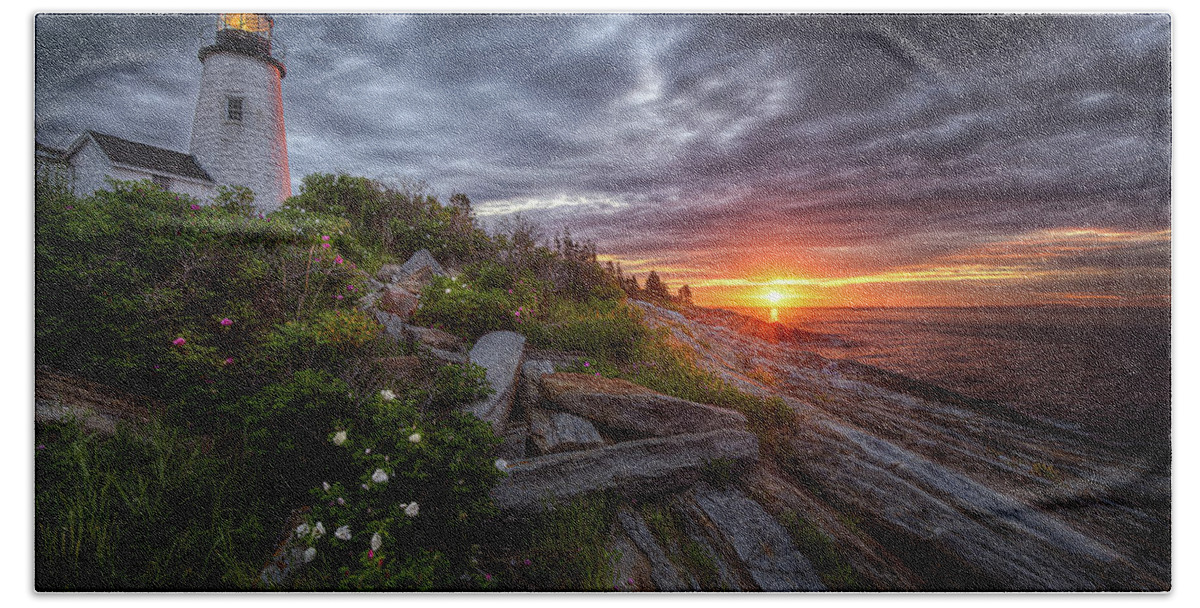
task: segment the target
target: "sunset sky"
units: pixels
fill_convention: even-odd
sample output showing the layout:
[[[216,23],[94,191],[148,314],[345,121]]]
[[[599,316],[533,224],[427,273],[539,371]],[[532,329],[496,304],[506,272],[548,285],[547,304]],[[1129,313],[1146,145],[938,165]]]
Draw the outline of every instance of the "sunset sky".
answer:
[[[438,195],[466,192],[485,226],[517,212],[543,225],[547,236],[566,226],[641,278],[655,268],[672,289],[688,283],[700,304],[767,306],[766,293],[783,295],[777,305],[1169,304],[1171,236],[1171,19],[1165,15],[950,16],[490,15],[276,15],[275,37],[287,50],[283,96],[293,183],[312,172],[344,172],[392,181],[425,180]],[[216,21],[212,15],[136,16],[40,16],[36,23],[36,137],[40,143],[64,147],[85,128],[185,151],[202,68],[195,55]]]

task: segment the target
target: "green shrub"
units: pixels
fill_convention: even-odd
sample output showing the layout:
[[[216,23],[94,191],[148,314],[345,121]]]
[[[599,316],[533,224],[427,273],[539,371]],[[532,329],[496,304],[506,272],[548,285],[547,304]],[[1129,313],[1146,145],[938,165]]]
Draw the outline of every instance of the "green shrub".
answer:
[[[489,492],[503,474],[494,466],[492,452],[501,441],[493,435],[490,425],[458,411],[442,412],[434,416],[422,415],[412,397],[384,390],[368,404],[371,420],[326,427],[326,440],[344,462],[346,474],[328,477],[312,493],[315,503],[305,528],[297,533],[299,540],[316,550],[314,560],[296,587],[316,589],[471,589],[476,583],[473,561],[479,557],[476,547],[484,537],[485,524],[497,513]]]

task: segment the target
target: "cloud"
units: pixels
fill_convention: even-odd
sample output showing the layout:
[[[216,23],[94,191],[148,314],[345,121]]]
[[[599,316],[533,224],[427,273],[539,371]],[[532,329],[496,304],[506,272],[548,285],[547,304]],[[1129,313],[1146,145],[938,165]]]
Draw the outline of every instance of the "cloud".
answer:
[[[372,177],[425,180],[437,193],[466,192],[484,216],[519,212],[555,231],[564,227],[630,259],[660,259],[686,269],[686,258],[735,270],[723,257],[753,255],[767,265],[860,276],[928,262],[1006,235],[1081,226],[1144,231],[1169,230],[1171,142],[1170,17],[1166,15],[277,15],[275,38],[287,47],[285,106],[294,184],[311,172],[342,171]],[[36,125],[39,141],[60,145],[83,129],[92,128],[182,150],[186,147],[200,69],[195,52],[213,19],[202,15],[42,16],[37,18]]]

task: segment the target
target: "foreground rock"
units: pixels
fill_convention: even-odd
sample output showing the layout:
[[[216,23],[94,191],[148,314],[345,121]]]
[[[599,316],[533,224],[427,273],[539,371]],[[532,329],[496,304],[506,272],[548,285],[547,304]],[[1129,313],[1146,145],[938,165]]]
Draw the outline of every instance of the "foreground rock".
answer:
[[[628,496],[649,496],[685,489],[700,479],[702,466],[717,459],[731,460],[736,466],[750,463],[758,459],[758,441],[754,435],[745,431],[723,429],[709,432],[624,442],[597,449],[546,455],[510,464],[505,469],[509,476],[496,487],[492,495],[501,510],[524,512],[539,512],[548,503],[556,503],[591,492],[613,490]]]
[[[763,591],[816,591],[826,589],[809,560],[797,551],[787,531],[757,503],[735,488],[717,490],[705,483],[700,483],[694,490],[692,501],[696,513],[708,521],[724,543],[732,548],[738,562],[745,568],[756,586]]]
[[[826,535],[853,578],[846,586],[857,589],[946,591],[1161,590],[1170,589],[1170,465],[1153,450],[1121,452],[1069,426],[1036,419],[998,404],[983,402],[864,365],[825,358],[720,327],[683,319],[646,304],[647,320],[696,350],[698,364],[736,387],[761,396],[781,398],[795,413],[797,422],[782,430],[773,461],[740,477],[742,487],[771,513],[803,518],[815,533]]]
[[[469,353],[469,361],[486,369],[486,380],[494,393],[465,407],[464,411],[471,413],[480,419],[491,424],[496,434],[503,436],[517,387],[517,378],[523,359],[525,338],[518,333],[507,331],[499,331],[486,334],[477,341]]]
[[[413,254],[403,265],[384,265],[377,274],[378,278],[385,283],[404,288],[414,293],[419,293],[421,289],[431,281],[433,276],[447,276],[446,270],[441,266],[427,249],[422,249]]]
[[[721,429],[745,429],[747,419],[740,413],[668,396],[624,380],[612,379],[577,373],[556,373],[541,376],[541,395],[548,406],[580,416],[611,427],[651,436],[666,436],[687,433],[699,433]]]
[[[372,310],[374,316],[383,326],[386,333],[397,340],[414,343],[418,343],[431,349],[435,355],[444,360],[459,363],[466,361],[466,340],[437,329],[420,327],[405,323],[403,317],[381,310]]]
[[[529,436],[540,451],[545,454],[589,449],[604,446],[604,440],[591,422],[583,418],[564,412],[560,412],[533,407],[526,410],[529,424]]]

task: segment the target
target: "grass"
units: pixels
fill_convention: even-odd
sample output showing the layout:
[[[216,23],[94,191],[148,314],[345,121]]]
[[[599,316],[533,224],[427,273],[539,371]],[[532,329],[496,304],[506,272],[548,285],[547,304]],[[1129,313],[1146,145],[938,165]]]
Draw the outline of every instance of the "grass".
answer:
[[[35,585],[38,590],[195,590],[246,588],[252,586],[264,551],[263,539],[274,536],[266,531],[261,506],[238,494],[240,471],[224,459],[205,455],[173,432],[156,425],[142,436],[121,427],[113,438],[85,434],[76,421],[43,425],[37,430],[35,538]]]
[[[713,557],[696,541],[686,535],[676,513],[665,505],[651,502],[641,504],[641,513],[649,529],[672,562],[686,573],[691,575],[703,590],[722,590],[726,588],[720,579],[719,569]]]
[[[800,552],[806,556],[817,570],[825,586],[832,590],[845,591],[863,590],[850,565],[841,558],[832,539],[812,523],[793,511],[785,511],[779,519],[792,538]]]
[[[602,494],[596,494],[576,499],[548,510],[532,521],[527,528],[522,527],[520,542],[506,553],[509,557],[507,566],[509,580],[501,582],[515,589],[573,591],[597,591],[610,590],[614,577],[614,564],[620,559],[620,553],[607,549],[609,533],[615,515],[614,500]]]

